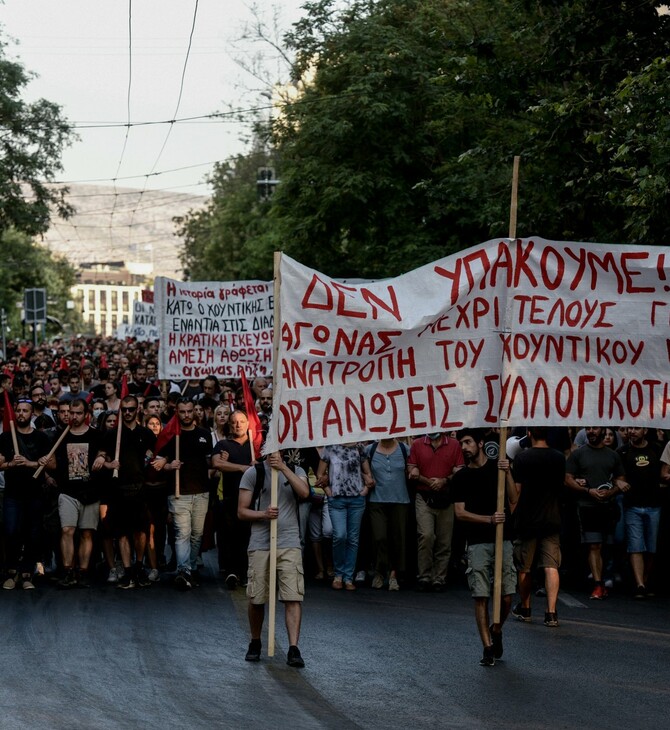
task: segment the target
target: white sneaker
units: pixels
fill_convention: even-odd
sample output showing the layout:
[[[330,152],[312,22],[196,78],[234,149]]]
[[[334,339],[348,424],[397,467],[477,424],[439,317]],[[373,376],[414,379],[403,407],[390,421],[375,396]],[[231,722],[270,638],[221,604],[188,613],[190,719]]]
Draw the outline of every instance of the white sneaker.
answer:
[[[382,588],[384,584],[384,580],[382,576],[378,573],[376,573],[372,581],[371,585],[373,589],[380,589]]]
[[[364,570],[361,570],[356,573],[354,580],[355,583],[364,583],[366,579],[366,574]]]
[[[152,582],[158,582],[159,580],[159,571],[156,569],[151,569],[148,574],[148,580]]]
[[[388,587],[389,591],[398,591],[400,590],[398,581],[395,577],[391,577],[390,579],[389,577],[389,583]]]
[[[111,584],[115,584],[118,583],[120,577],[119,575],[116,567],[114,567],[109,570],[109,574],[107,579],[107,583]]]

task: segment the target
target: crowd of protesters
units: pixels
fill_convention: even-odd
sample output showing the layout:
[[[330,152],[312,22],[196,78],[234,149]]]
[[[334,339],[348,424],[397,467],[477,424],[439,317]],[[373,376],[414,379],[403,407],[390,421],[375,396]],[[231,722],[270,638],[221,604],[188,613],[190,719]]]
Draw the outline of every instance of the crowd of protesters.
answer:
[[[502,625],[508,614],[529,623],[533,592],[546,597],[545,626],[558,627],[556,603],[560,582],[589,583],[589,598],[603,601],[613,589],[647,600],[664,587],[654,558],[659,551],[666,562],[670,449],[665,431],[621,425],[611,427],[515,429],[505,447],[506,459],[499,459],[499,434],[495,429],[426,434],[406,442],[391,437],[373,443],[327,444],[285,451],[274,466],[286,475],[287,494],[294,492],[297,534],[306,571],[338,591],[355,591],[364,584],[375,590],[441,592],[467,576],[484,651],[483,664],[490,667],[502,654]],[[171,382],[158,379],[156,344],[81,338],[37,347],[10,343],[0,368],[0,408],[3,413],[0,458],[3,590],[34,589],[36,582],[52,580],[61,590],[106,583],[124,590],[168,581],[181,592],[197,588],[202,579],[202,551],[215,550],[221,579],[230,590],[243,586],[259,567],[248,545],[260,541],[255,519],[277,519],[276,509],[254,493],[266,476],[251,468],[260,461],[260,444],[272,417],[272,378],[256,377],[246,391],[240,381],[206,377],[199,381]],[[504,524],[503,614],[497,625],[489,623],[488,604],[496,525]],[[247,660],[258,660],[262,600],[247,587],[257,617]],[[506,501],[502,511],[496,503],[498,472],[503,473]],[[292,604],[305,588],[296,582],[287,601]],[[293,636],[292,666],[303,665]],[[308,488],[289,474],[308,476]],[[518,590],[521,600],[512,608],[512,595]]]

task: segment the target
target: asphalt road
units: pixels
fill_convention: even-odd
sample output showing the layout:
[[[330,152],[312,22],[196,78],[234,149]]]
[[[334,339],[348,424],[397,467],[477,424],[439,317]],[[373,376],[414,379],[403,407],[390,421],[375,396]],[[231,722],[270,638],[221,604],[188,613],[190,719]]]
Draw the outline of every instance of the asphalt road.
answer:
[[[243,661],[248,639],[244,590],[227,591],[209,566],[208,579],[194,592],[181,595],[166,584],[132,592],[103,587],[60,592],[47,585],[31,592],[0,591],[1,647],[0,728],[98,728],[187,729],[214,728],[338,728],[581,728],[661,728],[670,726],[670,636],[667,597],[639,602],[619,594],[604,602],[589,602],[584,594],[566,595],[559,605],[559,629],[543,627],[541,599],[537,599],[533,624],[510,621],[506,625],[504,659],[491,669],[479,666],[480,653],[471,600],[465,588],[455,587],[443,594],[392,593],[365,588],[354,593],[334,592],[325,585],[308,585],[300,646],[307,665],[302,671],[285,666],[286,641],[281,606],[277,618],[277,654],[254,665]]]

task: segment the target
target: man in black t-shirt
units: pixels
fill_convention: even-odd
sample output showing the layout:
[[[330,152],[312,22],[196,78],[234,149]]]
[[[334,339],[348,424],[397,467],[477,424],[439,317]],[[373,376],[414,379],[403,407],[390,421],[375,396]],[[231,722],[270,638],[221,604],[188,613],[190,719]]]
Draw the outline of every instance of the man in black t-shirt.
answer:
[[[512,597],[516,589],[516,574],[513,563],[511,536],[508,517],[516,502],[516,491],[507,460],[491,461],[486,454],[484,433],[478,429],[462,429],[457,435],[467,465],[453,475],[452,490],[456,518],[463,522],[468,546],[468,581],[475,603],[475,614],[477,626],[484,650],[480,665],[494,667],[496,658],[503,657],[502,627],[510,611]],[[493,573],[495,556],[496,526],[499,522],[505,525],[503,552],[501,620],[499,624],[490,625],[488,603],[491,592],[491,577]],[[500,470],[505,472],[506,508],[502,511],[497,510],[498,475]]]
[[[150,582],[143,566],[149,527],[149,517],[144,486],[146,467],[154,455],[156,436],[148,429],[137,423],[138,401],[136,396],[130,395],[122,398],[120,408],[122,421],[119,460],[106,463],[107,469],[118,469],[118,476],[110,481],[108,518],[114,535],[119,541],[119,550],[124,568],[124,575],[116,584],[121,589],[150,586]],[[107,434],[106,451],[113,454],[116,448],[117,429]],[[135,562],[132,566],[131,537],[134,545]]]
[[[85,400],[77,398],[70,402],[69,419],[70,430],[52,458],[48,463],[48,468],[56,470],[56,480],[60,491],[58,505],[61,528],[61,539],[60,543],[64,575],[58,586],[71,589],[77,585],[87,586],[89,565],[93,542],[93,532],[97,529],[99,518],[100,485],[96,473],[105,465],[106,455],[102,442],[102,433],[86,425],[87,404]],[[78,569],[75,573],[75,556],[74,535],[78,528],[80,533],[78,556]]]
[[[25,589],[35,588],[31,580],[36,562],[41,559],[40,548],[44,510],[43,492],[44,486],[44,474],[38,479],[33,478],[39,459],[49,452],[49,439],[44,433],[36,430],[31,426],[33,409],[31,401],[23,400],[18,402],[15,409],[15,422],[16,438],[19,452],[15,454],[11,431],[0,433],[0,468],[5,474],[4,505],[4,520],[6,547],[6,561],[9,571],[2,588],[13,589],[18,585]]]
[[[205,518],[209,507],[208,470],[211,460],[211,433],[205,429],[195,426],[194,415],[194,403],[183,400],[177,404],[177,414],[181,430],[179,459],[176,458],[176,439],[172,439],[158,454],[165,459],[156,462],[172,475],[178,471],[180,476],[180,496],[172,495],[168,498],[169,510],[172,514],[175,531],[175,547],[178,572],[174,584],[178,590],[187,591],[198,585],[197,560],[204,530]]]
[[[547,606],[544,623],[549,627],[558,627],[556,604],[559,587],[559,569],[561,561],[560,540],[560,496],[564,489],[565,471],[565,456],[558,451],[548,447],[548,427],[531,427],[527,430],[531,441],[531,447],[520,452],[514,460],[513,473],[518,499],[514,517],[516,538],[514,549],[515,562],[518,573],[520,601],[512,612],[517,619],[527,622],[531,621],[531,609],[532,567],[537,555],[537,567],[544,569]]]

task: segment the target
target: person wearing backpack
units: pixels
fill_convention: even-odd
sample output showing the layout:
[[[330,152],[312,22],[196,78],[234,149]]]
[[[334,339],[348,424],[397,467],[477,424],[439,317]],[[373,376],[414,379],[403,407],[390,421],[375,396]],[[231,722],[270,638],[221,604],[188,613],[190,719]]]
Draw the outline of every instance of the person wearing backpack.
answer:
[[[247,593],[251,639],[245,661],[258,662],[261,656],[261,634],[265,612],[265,605],[269,599],[270,533],[270,520],[277,520],[277,581],[279,600],[284,603],[285,619],[289,642],[287,665],[298,668],[305,667],[298,647],[304,591],[304,575],[297,504],[297,500],[309,497],[309,485],[304,470],[297,466],[293,472],[277,451],[268,456],[267,460],[246,471],[241,478],[238,501],[238,518],[252,523],[248,551],[249,563]],[[272,468],[278,471],[278,501],[276,505],[271,505],[271,488]]]
[[[371,471],[376,485],[369,497],[369,510],[375,560],[375,574],[372,581],[373,589],[381,589],[388,579],[388,590],[393,591],[399,590],[398,574],[403,575],[405,571],[407,510],[410,502],[406,479],[409,450],[407,446],[395,438],[386,438],[367,447],[366,452],[370,462]]]

